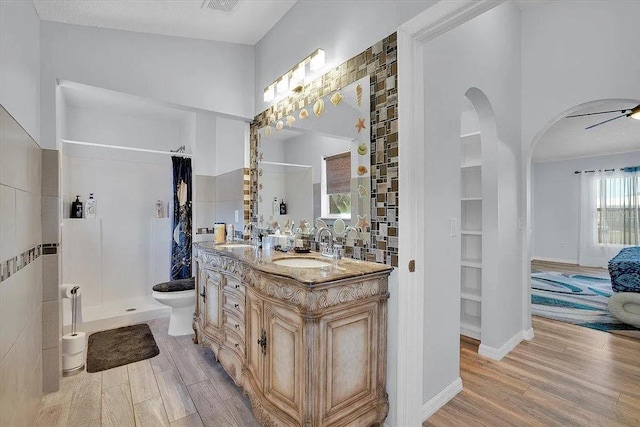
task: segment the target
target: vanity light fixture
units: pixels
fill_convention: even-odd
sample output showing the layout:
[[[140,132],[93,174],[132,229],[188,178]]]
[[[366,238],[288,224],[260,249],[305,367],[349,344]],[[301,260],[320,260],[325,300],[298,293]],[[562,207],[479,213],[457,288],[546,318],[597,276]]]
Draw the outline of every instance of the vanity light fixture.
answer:
[[[264,88],[264,93],[263,98],[264,102],[270,102],[276,100],[276,92],[279,96],[286,96],[290,91],[301,92],[307,75],[307,65],[309,65],[309,71],[320,71],[325,65],[325,51],[322,49],[317,49],[298,64],[284,74],[271,84]]]

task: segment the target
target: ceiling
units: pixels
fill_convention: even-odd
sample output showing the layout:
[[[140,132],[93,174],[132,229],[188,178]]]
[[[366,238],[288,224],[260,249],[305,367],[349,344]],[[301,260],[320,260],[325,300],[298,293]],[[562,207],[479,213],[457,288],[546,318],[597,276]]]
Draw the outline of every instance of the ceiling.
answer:
[[[532,158],[533,162],[540,162],[629,152],[640,151],[640,121],[625,117],[585,131],[586,127],[607,119],[619,116],[620,112],[607,114],[574,118],[563,118],[549,128],[543,135],[535,147]],[[589,103],[579,110],[570,112],[572,115],[592,112],[631,108],[640,104],[640,100],[617,99],[619,100],[602,100]]]
[[[206,0],[148,0],[140,1],[118,0],[95,0],[89,1],[67,0],[34,0],[35,7],[41,20],[111,29],[227,42],[254,45],[284,16],[297,0],[240,0],[231,12],[213,10],[205,6]]]

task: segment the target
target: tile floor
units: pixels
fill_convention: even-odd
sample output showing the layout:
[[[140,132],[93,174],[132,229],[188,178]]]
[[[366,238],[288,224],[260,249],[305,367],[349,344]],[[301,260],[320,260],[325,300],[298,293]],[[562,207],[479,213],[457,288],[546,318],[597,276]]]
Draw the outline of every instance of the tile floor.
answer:
[[[40,405],[37,426],[115,426],[119,427],[136,426],[167,426],[176,427],[215,426],[234,427],[257,426],[248,399],[226,374],[209,349],[193,344],[191,336],[171,337],[167,334],[168,318],[148,321],[161,353],[153,358],[97,373],[83,372],[74,376],[62,378],[60,391],[44,396]]]

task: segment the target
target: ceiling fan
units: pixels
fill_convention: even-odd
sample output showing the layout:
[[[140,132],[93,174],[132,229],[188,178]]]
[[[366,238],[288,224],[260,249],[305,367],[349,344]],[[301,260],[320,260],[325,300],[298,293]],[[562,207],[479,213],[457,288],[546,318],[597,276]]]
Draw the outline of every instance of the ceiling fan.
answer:
[[[570,115],[566,118],[571,118],[587,116],[619,112],[621,115],[611,118],[589,126],[584,129],[588,130],[601,125],[618,119],[624,117],[630,117],[634,119],[640,120],[640,105],[635,106],[635,107],[627,109],[622,109],[589,113]]]

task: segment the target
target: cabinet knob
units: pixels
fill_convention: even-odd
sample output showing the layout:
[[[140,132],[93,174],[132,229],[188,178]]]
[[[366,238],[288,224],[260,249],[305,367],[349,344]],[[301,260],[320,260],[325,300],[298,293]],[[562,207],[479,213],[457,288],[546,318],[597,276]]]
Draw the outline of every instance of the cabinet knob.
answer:
[[[237,342],[235,345],[236,348],[239,348],[239,344]]]
[[[235,309],[236,308],[239,308],[239,304],[234,304]]]
[[[239,324],[235,324],[235,328],[239,329],[237,328],[239,328]]]
[[[239,289],[240,287],[237,283],[235,286],[236,289]]]

